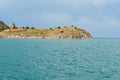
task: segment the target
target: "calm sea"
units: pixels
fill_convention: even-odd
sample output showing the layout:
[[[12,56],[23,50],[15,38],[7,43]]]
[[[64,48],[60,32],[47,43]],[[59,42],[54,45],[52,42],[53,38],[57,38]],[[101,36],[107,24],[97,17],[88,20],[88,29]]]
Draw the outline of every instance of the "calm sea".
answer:
[[[61,39],[0,39],[0,80],[120,80],[120,39],[101,39],[85,40],[81,40]]]

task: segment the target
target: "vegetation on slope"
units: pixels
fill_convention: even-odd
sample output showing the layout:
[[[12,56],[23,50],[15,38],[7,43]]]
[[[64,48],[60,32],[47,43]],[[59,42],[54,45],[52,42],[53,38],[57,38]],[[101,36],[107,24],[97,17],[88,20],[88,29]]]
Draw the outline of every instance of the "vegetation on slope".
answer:
[[[0,35],[1,38],[65,38],[80,39],[89,39],[93,37],[89,34],[91,33],[89,33],[83,29],[78,28],[74,26],[71,26],[69,27],[66,26],[62,28],[60,27],[58,27],[54,29],[53,28],[47,29],[42,29],[28,28],[21,28],[10,30],[8,29],[1,32]]]
[[[9,28],[3,21],[0,21],[0,31],[2,31]]]

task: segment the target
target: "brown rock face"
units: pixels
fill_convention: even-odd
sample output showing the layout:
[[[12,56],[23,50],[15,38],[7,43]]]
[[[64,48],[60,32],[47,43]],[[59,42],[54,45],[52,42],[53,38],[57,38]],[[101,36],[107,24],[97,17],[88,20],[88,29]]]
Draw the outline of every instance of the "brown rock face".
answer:
[[[49,36],[53,38],[59,38],[68,39],[66,38],[71,39],[92,39],[92,37],[90,33],[83,29],[77,28],[76,26],[72,26],[72,27],[63,28],[59,29],[55,29],[52,31],[51,32],[50,34],[49,32]]]
[[[2,21],[0,21],[0,31],[3,30],[10,28]]]
[[[10,27],[11,30],[16,28],[16,27],[14,23],[12,23],[12,25]]]

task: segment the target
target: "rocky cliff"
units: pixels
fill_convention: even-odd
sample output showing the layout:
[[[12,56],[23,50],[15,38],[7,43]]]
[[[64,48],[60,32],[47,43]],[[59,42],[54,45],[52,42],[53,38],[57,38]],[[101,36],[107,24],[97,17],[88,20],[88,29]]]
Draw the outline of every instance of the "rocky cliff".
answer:
[[[59,29],[60,28],[55,29],[49,33],[49,37],[56,38],[63,38],[76,39],[91,39],[92,37],[90,33],[83,29],[78,28],[75,26],[70,27],[72,26],[68,27],[61,28]]]
[[[10,28],[2,21],[0,21],[0,31]]]

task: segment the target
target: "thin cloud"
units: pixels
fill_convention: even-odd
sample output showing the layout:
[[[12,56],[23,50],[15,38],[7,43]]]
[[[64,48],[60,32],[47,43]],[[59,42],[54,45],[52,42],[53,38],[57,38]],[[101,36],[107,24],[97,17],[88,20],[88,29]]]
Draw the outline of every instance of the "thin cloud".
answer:
[[[7,6],[7,4],[10,8],[11,6],[8,5],[10,4],[14,4],[12,5],[18,4],[19,6],[19,3],[22,3],[22,6],[24,6],[34,3],[33,5],[36,4],[49,4],[49,5],[53,3],[53,5],[58,4],[59,6],[59,4],[63,5],[67,4],[65,5],[69,5],[73,6],[74,5],[75,6],[76,5],[89,4],[98,5],[110,3],[116,2],[120,2],[117,0],[46,0],[42,1],[38,0],[29,0],[31,1],[25,0],[19,0],[21,1],[13,0],[1,0],[3,1],[0,0],[0,7],[3,6]],[[26,5],[26,3],[27,3],[27,4]]]
[[[76,22],[83,25],[95,26],[102,27],[114,27],[112,28],[120,26],[120,20],[119,20],[116,18],[108,16],[106,16],[102,18],[97,20],[95,19],[90,18],[86,17],[80,17],[78,21]]]
[[[30,24],[31,23],[43,25],[44,24],[48,24],[49,25],[50,24],[54,26],[56,25],[57,26],[62,26],[70,24],[72,21],[72,16],[65,13],[50,12],[49,13],[47,12],[39,12],[37,13],[31,13],[27,15],[24,17],[19,17],[19,20],[22,20]]]
[[[12,7],[10,5],[14,4],[14,0],[0,0],[0,8]]]
[[[50,0],[51,2],[55,2],[60,4],[60,3],[65,4],[69,5],[68,4],[72,6],[73,5],[79,5],[86,4],[99,5],[104,5],[114,3],[120,2],[120,1],[116,0]]]
[[[119,35],[118,36],[119,32],[120,20],[114,17],[108,16],[106,16],[100,19],[95,19],[87,17],[80,17],[79,20],[76,21],[77,26],[78,25],[82,25],[79,27],[81,27],[87,30],[91,33],[93,33],[91,34],[95,37],[112,37],[110,36],[114,37],[118,37]]]

